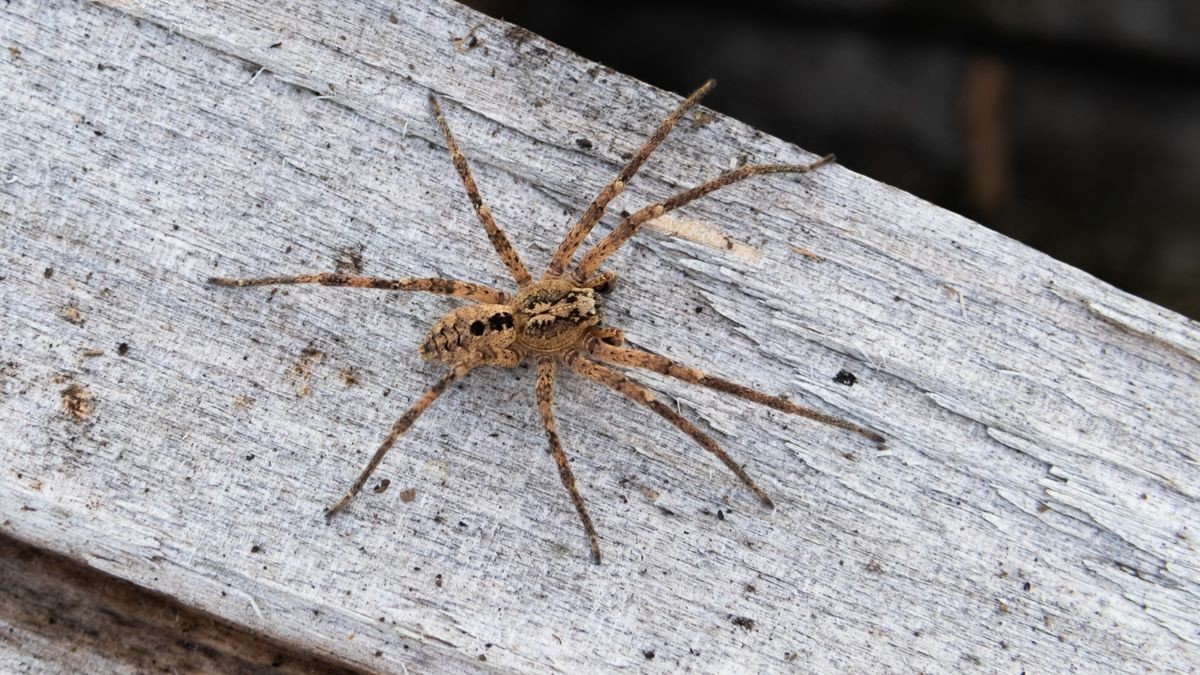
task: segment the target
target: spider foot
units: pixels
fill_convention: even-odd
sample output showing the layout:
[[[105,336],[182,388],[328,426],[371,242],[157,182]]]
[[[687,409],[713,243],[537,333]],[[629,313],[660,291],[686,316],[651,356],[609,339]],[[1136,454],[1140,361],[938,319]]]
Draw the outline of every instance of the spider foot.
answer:
[[[331,507],[325,510],[324,515],[327,522],[331,520],[333,516],[334,516],[341,511],[348,505],[354,494],[347,494]]]
[[[763,505],[772,510],[776,508],[774,501],[769,496],[766,492],[754,485],[753,491]]]

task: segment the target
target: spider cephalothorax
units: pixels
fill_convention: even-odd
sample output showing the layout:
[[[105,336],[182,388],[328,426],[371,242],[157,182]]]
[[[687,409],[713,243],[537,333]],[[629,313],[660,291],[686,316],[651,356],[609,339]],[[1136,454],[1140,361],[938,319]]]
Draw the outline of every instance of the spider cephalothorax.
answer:
[[[453,310],[436,322],[418,349],[422,358],[448,363],[451,369],[393,424],[387,436],[346,494],[326,512],[327,517],[339,512],[358,493],[399,436],[454,381],[479,366],[515,367],[529,354],[537,360],[536,399],[553,458],[589,540],[594,560],[600,562],[599,542],[562,447],[551,405],[556,365],[563,364],[587,378],[602,383],[662,417],[714,455],[769,507],[773,501],[717,443],[673,409],[657,400],[650,391],[609,365],[641,368],[731,394],[770,407],[854,432],[882,445],[885,439],[869,429],[685,366],[651,352],[623,347],[623,335],[619,329],[601,327],[600,293],[611,291],[616,275],[598,268],[648,221],[714,191],[754,175],[772,173],[805,173],[831,161],[832,155],[808,164],[756,164],[730,170],[711,180],[624,216],[619,225],[588,251],[574,268],[567,270],[574,255],[614,199],[678,121],[715,83],[710,80],[675,109],[631,158],[613,181],[601,190],[557,248],[542,279],[535,282],[480,197],[466,161],[458,147],[435,98],[430,95],[430,105],[450,151],[452,161],[491,243],[518,285],[515,297],[501,290],[464,281],[438,278],[385,279],[324,273],[240,279],[214,278],[209,282],[226,287],[313,283],[331,286],[429,292],[463,298],[476,303]]]
[[[561,279],[548,279],[531,285],[521,291],[514,300],[513,307],[518,344],[534,352],[553,352],[580,344],[590,328],[599,324],[602,319],[600,297],[593,289],[577,287],[569,281]]]

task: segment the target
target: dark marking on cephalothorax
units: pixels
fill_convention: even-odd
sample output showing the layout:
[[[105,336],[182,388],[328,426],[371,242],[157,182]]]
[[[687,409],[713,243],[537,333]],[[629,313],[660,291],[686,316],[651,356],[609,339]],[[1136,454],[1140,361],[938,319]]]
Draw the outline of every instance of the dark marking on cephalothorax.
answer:
[[[599,324],[601,320],[601,307],[599,295],[591,289],[578,287],[564,280],[549,280],[523,291],[513,303],[518,342],[535,351],[551,351],[563,348],[579,340],[589,327]]]
[[[495,330],[513,329],[513,318],[511,313],[503,312],[494,314],[489,319],[488,325],[490,329]]]
[[[590,289],[585,289],[587,295],[573,292],[557,297],[552,294],[530,297],[519,309],[526,315],[525,327],[527,333],[552,333],[563,329],[568,325],[577,325],[599,317],[599,301]]]

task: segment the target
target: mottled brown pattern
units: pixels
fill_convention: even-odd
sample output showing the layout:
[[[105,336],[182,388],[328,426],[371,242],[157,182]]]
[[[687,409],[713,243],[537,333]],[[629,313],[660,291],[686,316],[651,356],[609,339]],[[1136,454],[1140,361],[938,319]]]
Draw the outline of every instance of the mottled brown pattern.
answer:
[[[392,280],[340,274],[312,274],[241,279],[211,278],[211,284],[238,287],[304,283],[390,290],[422,291],[464,298],[477,303],[453,310],[435,322],[418,349],[423,359],[445,362],[452,368],[393,424],[386,437],[347,493],[325,513],[330,517],[345,507],[360,491],[395,442],[452,382],[480,366],[516,367],[529,354],[537,360],[536,394],[538,409],[561,480],[580,518],[595,562],[602,560],[598,540],[559,437],[552,404],[556,362],[561,360],[584,377],[608,386],[667,420],[720,460],[768,507],[774,502],[712,438],[655,398],[647,388],[604,364],[588,359],[589,355],[612,364],[646,369],[738,396],[762,405],[855,432],[882,444],[881,435],[849,422],[701,372],[647,352],[621,348],[625,338],[619,329],[603,326],[600,295],[614,290],[617,275],[597,268],[649,219],[751,176],[770,173],[806,173],[833,160],[831,156],[810,164],[769,164],[745,166],[635,212],[585,254],[580,263],[564,276],[568,263],[610,203],[680,119],[714,84],[711,80],[674,109],[610,184],[595,198],[558,247],[544,276],[535,283],[484,203],[436,99],[430,97],[431,106],[466,192],[495,250],[517,283],[518,293],[513,297],[499,290],[462,281],[434,278]]]
[[[513,314],[519,345],[531,351],[545,353],[556,352],[579,344],[589,328],[599,324],[602,318],[599,296],[592,289],[579,287],[567,281],[559,279],[550,279],[539,282],[520,292],[513,302]]]
[[[517,336],[513,326],[512,313],[509,305],[483,304],[467,306],[453,310],[435,323],[420,346],[419,352],[423,359],[441,361],[453,364],[469,353],[496,354],[495,359],[506,363],[514,357],[519,362],[519,355],[507,356]],[[500,365],[490,360],[491,365]]]

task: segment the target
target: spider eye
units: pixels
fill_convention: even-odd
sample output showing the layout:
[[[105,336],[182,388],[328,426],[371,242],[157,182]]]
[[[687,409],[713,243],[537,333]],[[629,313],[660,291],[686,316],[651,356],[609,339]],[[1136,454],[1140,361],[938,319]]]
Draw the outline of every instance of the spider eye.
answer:
[[[485,327],[483,322],[480,320],[476,320],[471,324],[470,329],[471,334],[475,336],[481,336],[484,332]]]
[[[593,290],[602,295],[606,295],[612,291],[612,285],[610,281],[606,280],[594,288]]]

